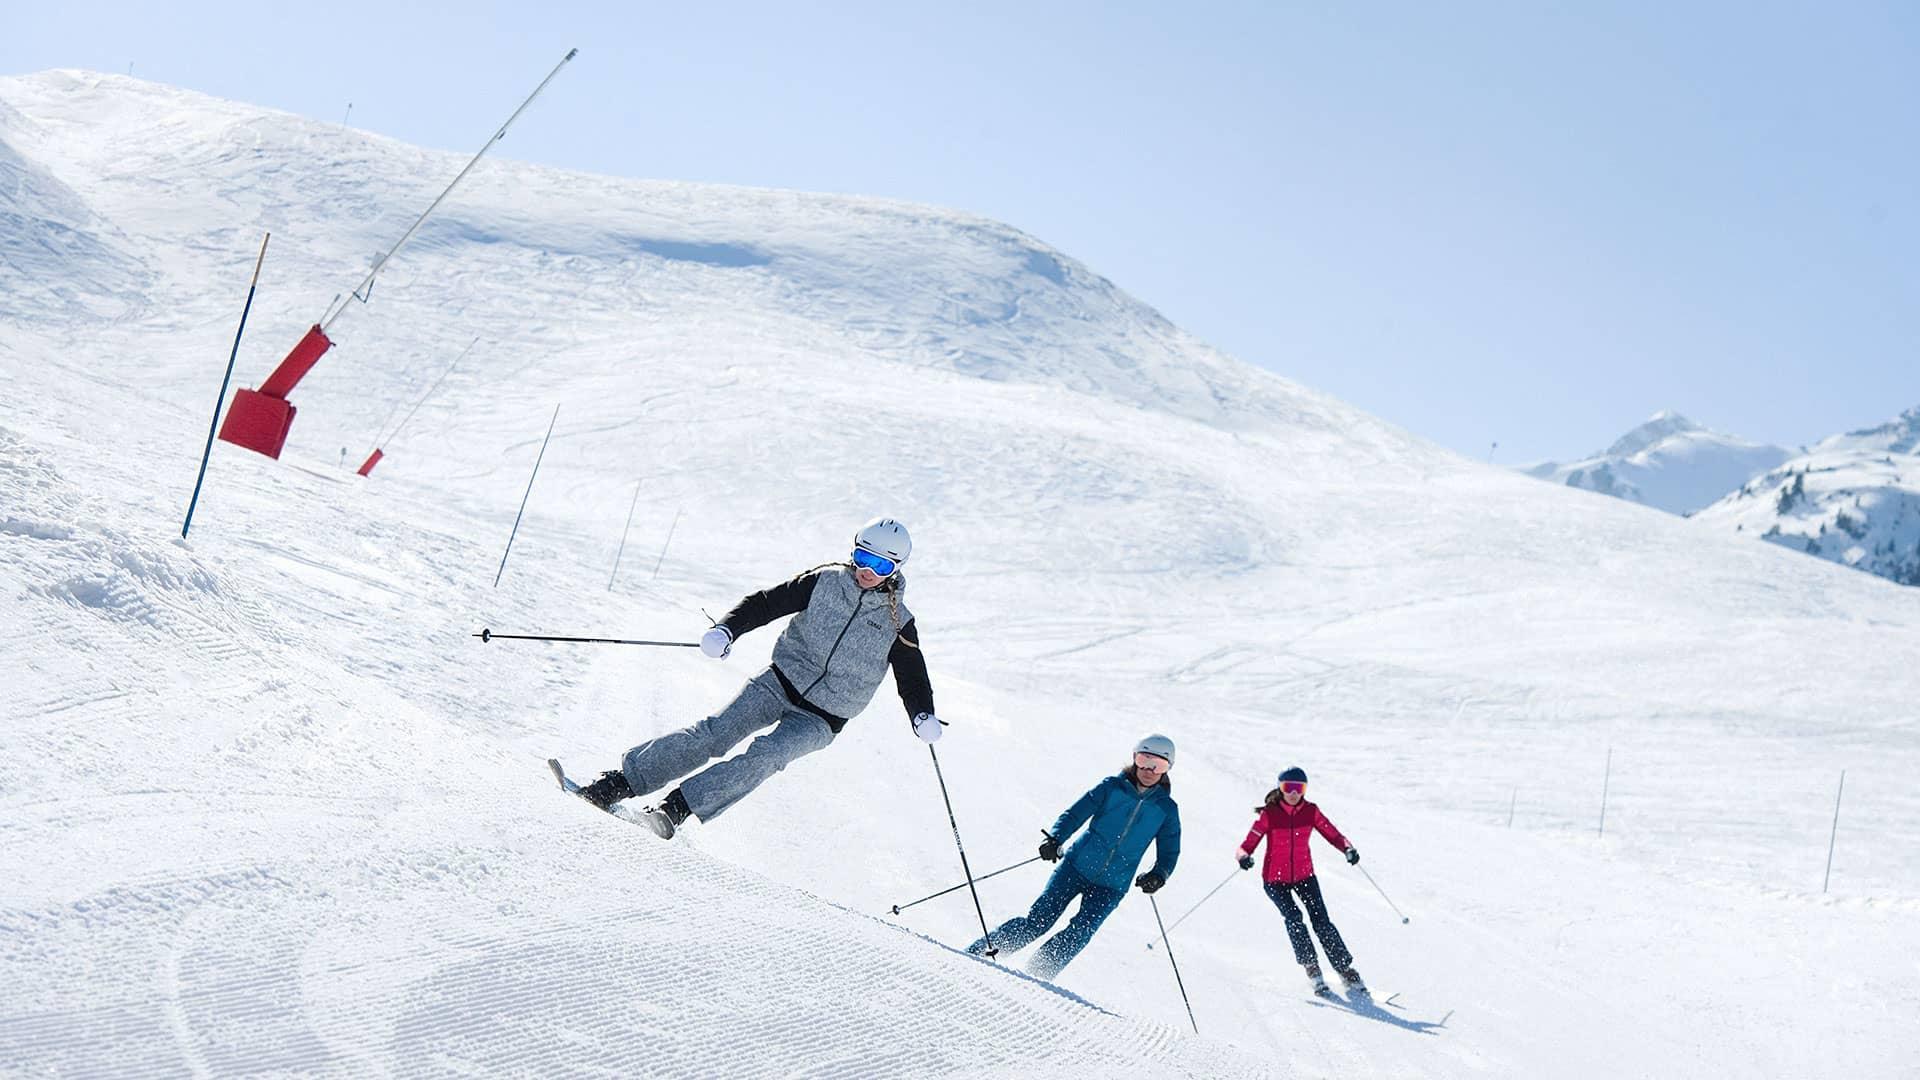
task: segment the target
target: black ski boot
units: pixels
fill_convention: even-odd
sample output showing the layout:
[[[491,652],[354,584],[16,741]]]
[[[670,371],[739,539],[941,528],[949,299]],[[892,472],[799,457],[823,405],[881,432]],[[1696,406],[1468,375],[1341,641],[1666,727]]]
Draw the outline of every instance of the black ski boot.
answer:
[[[578,794],[584,799],[603,810],[611,811],[612,804],[631,797],[633,793],[622,771],[615,770],[602,773],[600,778],[580,788]]]
[[[1324,997],[1332,997],[1332,992],[1323,977],[1321,969],[1317,963],[1304,964],[1305,973],[1312,983],[1313,992],[1317,995]]]
[[[638,816],[640,821],[662,839],[671,840],[675,834],[678,826],[691,816],[691,811],[681,791],[677,788],[657,807],[645,808]]]
[[[1355,968],[1349,966],[1344,968],[1336,967],[1336,972],[1342,980],[1346,989],[1352,992],[1363,994],[1368,994],[1369,992],[1360,974]]]

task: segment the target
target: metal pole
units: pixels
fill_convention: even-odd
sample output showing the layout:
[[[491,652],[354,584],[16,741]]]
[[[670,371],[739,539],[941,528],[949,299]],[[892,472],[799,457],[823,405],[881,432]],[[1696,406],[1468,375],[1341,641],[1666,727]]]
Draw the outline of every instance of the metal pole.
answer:
[[[636,486],[628,517],[626,521],[609,580],[608,590],[611,591],[615,581],[620,560],[628,534],[643,480],[636,482]]]
[[[357,295],[364,300],[377,276],[387,263],[414,234],[420,226],[477,164],[494,143],[503,139],[509,127],[544,89],[563,67],[578,54],[577,48],[570,50],[547,76],[487,141],[455,178],[429,206],[390,250],[376,261],[361,284],[351,295]],[[323,317],[321,324],[323,334],[347,308],[346,301],[341,301],[339,307]]]
[[[683,511],[676,509],[676,514],[670,525],[669,531],[658,558],[651,578],[656,579],[663,563],[675,529]]]
[[[599,643],[627,645],[698,648],[699,642],[684,642],[626,639],[611,639],[580,637],[537,635],[499,634],[484,628],[481,632],[471,635],[480,638],[484,643],[497,639],[530,640],[578,643]]]
[[[969,882],[963,882],[903,905],[894,905],[891,909],[891,914],[897,915],[907,909],[935,898],[946,895],[959,889],[968,887]],[[981,876],[973,882],[982,882],[1041,859],[1037,855],[1021,862]]]
[[[1175,929],[1232,880],[1233,876],[1241,872],[1236,869],[1184,913],[1168,930]],[[1153,950],[1153,944],[1150,940],[1146,945],[1147,950]]]
[[[1513,790],[1512,797],[1510,801],[1510,811],[1507,826],[1510,829],[1513,823],[1515,810],[1517,807],[1517,785]]]
[[[1844,789],[1845,769],[1840,773],[1839,789],[1836,795],[1836,802],[1832,828],[1830,835],[1829,851],[1825,875],[1823,879],[1823,894],[1827,892],[1830,881],[1831,868],[1835,844],[1837,837],[1837,826]]]
[[[383,448],[387,442],[395,440],[419,410],[457,366],[477,345],[480,339],[476,337],[448,366],[422,396],[416,402],[413,407],[394,429],[391,433],[376,438],[375,448]]]
[[[1356,868],[1359,868],[1370,883],[1395,912],[1401,916],[1403,925],[1409,923],[1409,918],[1403,914],[1378,885],[1367,870],[1355,863]]]
[[[264,236],[235,338],[210,427],[203,458],[182,530],[182,538],[186,539],[210,458],[211,448],[237,356],[237,352],[257,286],[258,279],[270,236],[268,231]]]
[[[496,588],[502,574],[522,517],[535,480],[539,466],[544,457],[544,453],[556,422],[560,405],[556,405],[549,429],[538,456],[518,513],[498,570],[494,584]]]
[[[934,746],[929,742],[928,747],[948,814],[967,885],[972,895],[987,947],[985,954],[990,959],[996,957],[998,951],[991,941],[991,933],[987,926],[975,886],[975,880],[971,873],[952,808],[950,799]]]
[[[1603,791],[1597,836],[1604,837],[1604,824],[1610,778],[1610,768],[1612,749],[1608,747],[1605,771],[1603,775]]]
[[[1189,1019],[1195,1033],[1198,1034],[1197,1023],[1194,1018],[1189,1000],[1167,937],[1167,931],[1157,907],[1157,900],[1152,894],[1148,894],[1156,919],[1156,923],[1160,925],[1161,937],[1174,972],[1179,989],[1189,1015]]]

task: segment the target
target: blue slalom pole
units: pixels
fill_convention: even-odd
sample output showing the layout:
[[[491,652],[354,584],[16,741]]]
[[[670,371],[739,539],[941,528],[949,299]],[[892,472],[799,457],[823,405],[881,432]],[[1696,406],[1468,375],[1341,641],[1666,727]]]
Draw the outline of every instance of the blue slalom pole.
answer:
[[[554,425],[557,421],[557,415],[560,405],[556,405],[553,417],[550,421],[550,426],[536,461],[529,483],[514,524],[510,537],[494,582],[496,589],[504,568],[514,539],[517,534],[517,530],[523,516],[526,503],[530,494],[547,445],[550,440]]]
[[[237,357],[237,352],[257,286],[257,283],[270,235],[269,231],[264,236],[235,339],[210,427],[201,465],[182,530],[182,539],[187,537],[193,515],[202,486],[221,412]]]

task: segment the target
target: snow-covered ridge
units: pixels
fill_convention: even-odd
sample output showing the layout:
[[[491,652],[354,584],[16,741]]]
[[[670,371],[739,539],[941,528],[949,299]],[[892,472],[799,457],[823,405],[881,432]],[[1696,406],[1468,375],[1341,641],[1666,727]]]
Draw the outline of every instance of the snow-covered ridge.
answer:
[[[1557,484],[1594,491],[1681,515],[1692,514],[1754,476],[1784,461],[1791,453],[1782,447],[1758,443],[1706,429],[1673,411],[1662,411],[1620,438],[1605,450],[1572,463],[1547,462],[1523,468],[1525,474]]]
[[[340,344],[293,395],[302,410],[280,463],[218,443],[190,542],[177,532],[261,231],[275,232],[236,379],[254,383],[466,158],[114,76],[67,72],[0,80],[5,142],[74,197],[148,284],[71,268],[67,284],[122,305],[115,322],[29,297],[0,332],[0,741],[0,1061],[86,1074],[581,1072],[682,1075],[1077,1075],[1118,1066],[1151,1075],[1861,1075],[1904,1069],[1918,993],[1901,958],[1920,948],[1920,750],[1910,738],[1920,621],[1905,590],[1784,551],[1462,460],[1341,403],[1218,356],[1085,268],[1007,225],[880,200],[604,179],[492,159],[339,327]],[[927,754],[886,692],[833,743],[669,847],[555,792],[544,757],[589,774],[634,742],[712,712],[765,660],[771,635],[749,634],[723,663],[681,651],[476,642],[476,629],[688,638],[741,593],[843,553],[852,524],[882,511],[914,526],[914,604],[947,733],[938,753],[976,873],[1030,858],[1038,831],[1150,729],[1175,737],[1186,855],[1157,902],[1168,919],[1222,887],[1172,938],[1202,1037],[1193,1037],[1146,898],[1132,895],[1053,990],[951,951],[979,932],[965,891],[883,919],[890,906],[957,883],[960,864]],[[1328,904],[1385,1005],[1365,1012],[1310,1000],[1271,903],[1229,857],[1276,770],[1294,763],[1411,922],[1403,926],[1356,870],[1322,856]],[[376,428],[476,336],[483,340],[369,480],[350,474]],[[1036,865],[981,883],[989,920],[1023,911],[1043,879]],[[555,404],[560,418],[499,589],[491,580]],[[1850,767],[1831,896],[1820,893],[1832,779]]]
[[[1920,585],[1920,406],[1882,425],[1826,438],[1806,452],[1754,478],[1697,515],[1700,522],[1762,539],[1907,585]]]

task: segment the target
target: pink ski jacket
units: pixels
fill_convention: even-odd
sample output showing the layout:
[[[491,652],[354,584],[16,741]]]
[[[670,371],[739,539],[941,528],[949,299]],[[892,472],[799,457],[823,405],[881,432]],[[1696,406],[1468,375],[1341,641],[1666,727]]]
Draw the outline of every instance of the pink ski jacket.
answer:
[[[1293,885],[1315,874],[1308,842],[1316,829],[1339,850],[1344,851],[1349,846],[1346,839],[1314,803],[1303,799],[1297,806],[1290,807],[1283,803],[1267,807],[1260,812],[1241,847],[1243,853],[1252,854],[1264,836],[1268,842],[1263,869],[1264,881]]]

